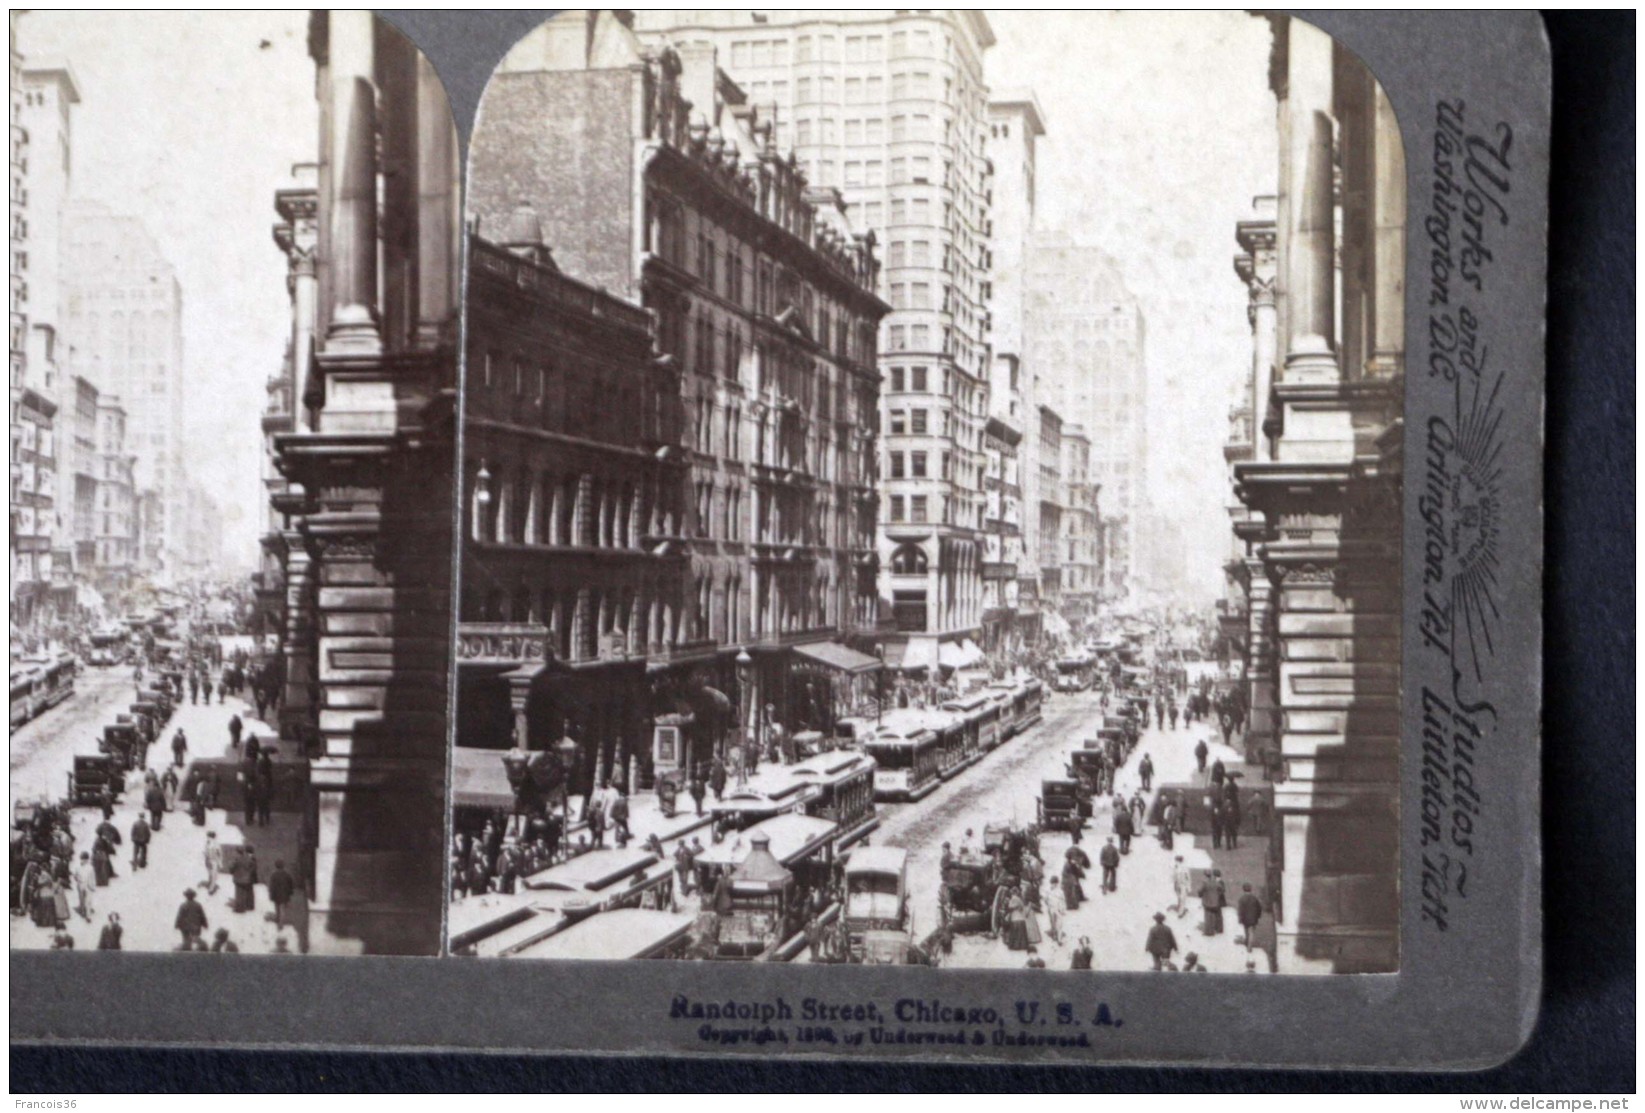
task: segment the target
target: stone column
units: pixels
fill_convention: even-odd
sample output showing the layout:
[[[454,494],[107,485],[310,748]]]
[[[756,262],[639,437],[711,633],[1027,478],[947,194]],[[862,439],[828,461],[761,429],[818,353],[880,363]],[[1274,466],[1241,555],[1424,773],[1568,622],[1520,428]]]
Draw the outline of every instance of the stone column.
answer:
[[[312,577],[312,559],[301,533],[288,529],[284,534],[286,553],[284,576],[286,591],[286,624],[281,639],[285,662],[284,684],[278,716],[279,738],[293,743],[300,752],[307,752],[313,741],[312,729],[315,713],[313,695],[316,678],[314,670],[315,602]]]
[[[331,196],[321,201],[330,225],[329,239],[332,301],[326,345],[328,350],[375,352],[381,349],[378,304],[376,119],[376,92],[374,82],[374,16],[367,10],[334,10],[329,13],[328,59],[330,108],[329,165],[328,183]]]
[[[418,204],[417,223],[417,310],[416,341],[419,347],[436,347],[454,311],[461,223],[456,216],[457,155],[455,130],[443,84],[427,57],[417,51],[416,68],[416,163]]]
[[[1370,356],[1365,374],[1370,378],[1386,378],[1403,373],[1405,338],[1406,200],[1406,165],[1399,126],[1388,98],[1381,86],[1373,83],[1373,190],[1372,216],[1374,223],[1372,253],[1373,290]]]
[[[1263,750],[1277,750],[1277,695],[1275,685],[1277,670],[1277,646],[1274,640],[1273,587],[1263,560],[1252,558],[1245,561],[1249,585],[1247,648],[1248,718],[1246,736],[1247,758],[1254,757]]]
[[[1327,34],[1301,20],[1290,20],[1287,84],[1287,133],[1282,157],[1287,201],[1286,210],[1284,280],[1288,303],[1284,378],[1289,383],[1329,383],[1339,378],[1335,328],[1335,214],[1333,177],[1332,42]]]

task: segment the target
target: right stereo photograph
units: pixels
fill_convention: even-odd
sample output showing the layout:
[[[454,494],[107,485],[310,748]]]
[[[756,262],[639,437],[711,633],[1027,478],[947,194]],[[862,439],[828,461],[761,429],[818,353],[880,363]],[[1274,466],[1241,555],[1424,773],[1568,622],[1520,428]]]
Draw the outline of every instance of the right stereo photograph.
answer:
[[[1300,18],[1243,12],[1033,12],[962,10],[563,11],[516,43],[486,86],[469,147],[446,949],[451,955],[524,960],[681,960],[1306,975],[1399,971],[1401,557],[1407,210],[1405,153],[1388,96],[1359,58]]]

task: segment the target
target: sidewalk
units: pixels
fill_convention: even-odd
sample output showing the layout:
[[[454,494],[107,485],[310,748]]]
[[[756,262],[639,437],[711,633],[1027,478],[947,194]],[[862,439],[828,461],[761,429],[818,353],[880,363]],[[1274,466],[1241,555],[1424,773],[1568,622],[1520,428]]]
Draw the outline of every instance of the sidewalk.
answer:
[[[274,812],[269,826],[245,829],[243,812],[211,809],[204,827],[194,826],[182,801],[165,817],[151,839],[148,868],[133,870],[130,828],[143,809],[143,771],[129,772],[126,787],[111,820],[122,836],[110,885],[93,890],[90,922],[74,914],[67,928],[78,949],[94,949],[109,912],[118,912],[124,928],[123,949],[131,951],[171,951],[181,939],[172,926],[185,889],[194,888],[208,918],[207,942],[221,926],[244,954],[274,952],[276,933],[265,882],[280,859],[295,876],[300,816],[289,812]],[[228,753],[227,721],[238,712],[247,729],[262,738],[275,737],[275,728],[256,719],[252,707],[231,695],[224,703],[192,704],[185,699],[148,753],[149,767],[159,775],[171,760],[171,740],[179,727],[189,736],[189,761]],[[226,846],[249,842],[256,847],[260,875],[254,912],[232,913],[232,878],[220,873],[216,894],[208,892],[204,854],[207,833],[213,831]],[[80,807],[71,812],[76,854],[89,850],[103,815],[97,808]],[[52,932],[34,926],[30,918],[11,918],[11,945],[18,949],[47,949]],[[307,919],[301,877],[291,911],[299,925]]]

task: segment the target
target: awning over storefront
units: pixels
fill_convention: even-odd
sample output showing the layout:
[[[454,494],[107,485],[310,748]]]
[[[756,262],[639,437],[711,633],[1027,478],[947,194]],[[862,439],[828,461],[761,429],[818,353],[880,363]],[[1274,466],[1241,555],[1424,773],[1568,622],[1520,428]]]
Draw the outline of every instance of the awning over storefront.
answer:
[[[452,798],[454,806],[494,809],[513,807],[514,797],[503,762],[506,751],[459,747],[454,748],[452,776]]]
[[[943,643],[939,651],[939,661],[942,667],[950,669],[962,669],[971,667],[984,661],[984,653],[970,638],[957,643],[953,642]]]
[[[882,668],[883,661],[834,642],[822,642],[797,646],[796,653],[807,659],[847,674],[861,674]]]
[[[938,664],[938,652],[935,640],[928,638],[915,638],[901,646],[891,645],[887,646],[885,663],[888,668],[904,671],[915,671],[921,669],[935,669]]]

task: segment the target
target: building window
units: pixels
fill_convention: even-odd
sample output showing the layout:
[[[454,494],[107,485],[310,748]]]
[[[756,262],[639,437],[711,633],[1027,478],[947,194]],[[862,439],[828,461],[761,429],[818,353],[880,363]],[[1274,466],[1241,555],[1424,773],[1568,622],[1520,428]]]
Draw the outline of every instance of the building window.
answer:
[[[911,380],[910,389],[915,392],[925,392],[928,388],[928,369],[923,366],[915,366],[910,370]]]
[[[911,475],[915,478],[927,478],[927,452],[912,452],[910,456]]]
[[[916,435],[928,433],[928,410],[921,408],[911,410],[911,432]]]
[[[894,522],[901,522],[905,521],[905,497],[897,494],[890,497],[890,520]]]
[[[890,388],[892,392],[903,392],[905,388],[905,368],[898,366],[893,366],[890,370]]]
[[[911,521],[915,523],[925,523],[928,519],[928,497],[923,495],[911,496]]]
[[[900,409],[890,411],[890,433],[895,434],[902,434],[906,433],[906,411]]]
[[[889,477],[893,479],[905,478],[904,463],[904,454],[900,452],[890,452],[889,457]]]

